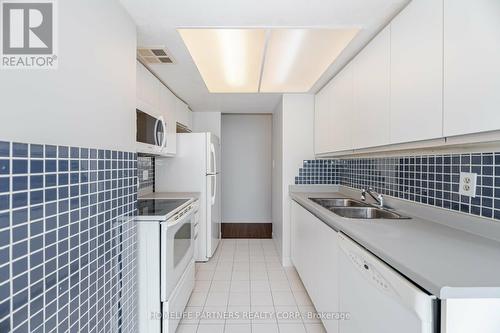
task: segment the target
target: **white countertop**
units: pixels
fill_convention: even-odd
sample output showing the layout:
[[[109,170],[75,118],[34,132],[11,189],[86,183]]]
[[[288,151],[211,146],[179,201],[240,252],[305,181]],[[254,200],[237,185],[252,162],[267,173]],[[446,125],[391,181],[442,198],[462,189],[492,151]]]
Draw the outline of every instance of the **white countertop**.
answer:
[[[313,197],[332,198],[353,197],[337,191],[325,192],[325,188],[318,187],[318,192],[311,185],[302,189],[298,187],[291,187],[290,194],[294,200],[335,230],[343,232],[419,286],[441,299],[454,298],[500,298],[500,242],[419,217],[430,215],[423,210],[430,209],[422,205],[415,204],[411,212],[399,209],[397,211],[413,218],[409,220],[367,220],[343,218],[307,199]],[[419,208],[424,213],[418,214]],[[490,223],[500,223],[493,221],[486,221]]]

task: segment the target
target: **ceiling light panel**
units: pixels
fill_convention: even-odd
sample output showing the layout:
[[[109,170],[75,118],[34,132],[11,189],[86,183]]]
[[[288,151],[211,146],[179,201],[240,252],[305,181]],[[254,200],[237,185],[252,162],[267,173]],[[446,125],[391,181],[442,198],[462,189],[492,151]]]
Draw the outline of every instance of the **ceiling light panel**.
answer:
[[[266,29],[178,29],[180,34],[194,61],[209,91],[215,93],[245,92],[250,93],[258,92],[266,35]]]
[[[358,33],[360,29],[271,29],[265,59],[260,92],[308,92],[325,71]]]

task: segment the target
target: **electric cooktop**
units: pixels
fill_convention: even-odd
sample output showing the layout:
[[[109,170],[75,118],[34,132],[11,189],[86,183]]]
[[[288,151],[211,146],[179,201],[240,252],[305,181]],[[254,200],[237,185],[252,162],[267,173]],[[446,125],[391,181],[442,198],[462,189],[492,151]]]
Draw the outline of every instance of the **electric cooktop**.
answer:
[[[191,200],[189,199],[138,199],[137,208],[137,215],[142,221],[149,218],[156,219],[166,219],[170,216],[174,214],[181,207],[185,204]]]

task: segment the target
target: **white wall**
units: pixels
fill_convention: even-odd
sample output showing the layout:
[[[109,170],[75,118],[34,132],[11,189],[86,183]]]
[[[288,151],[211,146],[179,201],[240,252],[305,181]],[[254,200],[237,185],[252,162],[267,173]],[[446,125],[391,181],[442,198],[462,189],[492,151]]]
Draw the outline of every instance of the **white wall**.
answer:
[[[133,20],[116,0],[74,0],[72,1],[57,1],[59,24],[58,34],[59,48],[59,67],[55,70],[2,70],[0,74],[0,139],[32,143],[61,144],[76,146],[93,147],[133,151],[135,138],[135,87],[136,29]]]
[[[251,115],[223,114],[222,120],[222,223],[270,223],[272,219],[271,193],[272,189],[271,183],[272,161],[272,115]]]
[[[283,94],[282,108],[276,108],[274,128],[282,131],[280,138],[276,132],[273,145],[277,148],[274,152],[275,169],[281,161],[281,181],[273,179],[273,183],[282,188],[273,188],[273,198],[277,198],[273,202],[273,231],[275,235],[277,247],[281,251],[282,257],[282,261],[284,265],[291,265],[290,256],[290,218],[291,200],[289,196],[289,186],[295,183],[295,177],[303,163],[303,160],[314,159],[314,95],[306,94]],[[273,174],[279,177],[280,171],[276,169]],[[276,201],[280,197],[281,201]],[[281,208],[281,214],[278,212]],[[281,224],[279,220],[281,217]]]
[[[193,132],[210,132],[216,135],[221,139],[221,112],[192,112],[193,120],[193,124],[192,128]]]
[[[282,100],[280,102],[273,112],[272,141],[273,164],[272,177],[272,221],[273,239],[280,256],[282,256],[282,234],[283,226],[282,228],[283,218],[283,185],[282,187],[283,180],[282,176],[283,148],[283,105]]]

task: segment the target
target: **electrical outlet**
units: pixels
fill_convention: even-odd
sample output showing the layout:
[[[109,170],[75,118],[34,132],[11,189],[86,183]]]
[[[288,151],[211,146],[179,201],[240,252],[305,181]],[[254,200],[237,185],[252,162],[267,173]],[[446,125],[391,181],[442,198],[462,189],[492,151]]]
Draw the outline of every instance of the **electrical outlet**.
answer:
[[[461,172],[460,175],[460,185],[459,194],[471,197],[475,197],[476,195],[477,173],[469,173]]]
[[[145,181],[149,179],[149,174],[148,170],[143,170],[142,176],[142,180]]]

